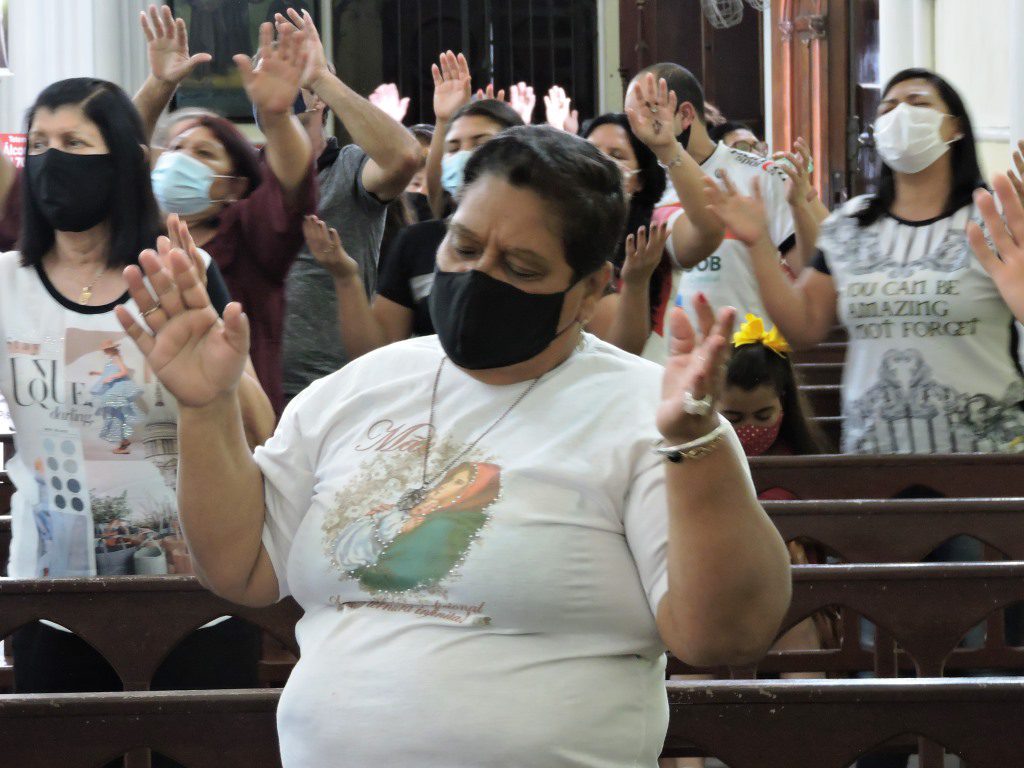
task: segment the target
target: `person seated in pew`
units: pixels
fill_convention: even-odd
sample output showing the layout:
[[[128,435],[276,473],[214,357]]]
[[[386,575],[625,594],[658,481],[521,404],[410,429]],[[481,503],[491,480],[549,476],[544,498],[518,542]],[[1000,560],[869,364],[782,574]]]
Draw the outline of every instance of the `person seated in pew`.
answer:
[[[816,260],[793,284],[778,272],[759,191],[743,196],[729,180],[724,191],[708,183],[713,208],[748,246],[768,314],[790,342],[803,346],[821,342],[839,318],[851,336],[842,381],[842,450],[848,454],[1002,452],[1018,451],[1024,429],[1024,380],[1015,360],[1013,315],[968,244],[968,223],[983,221],[972,197],[982,186],[971,122],[960,96],[943,78],[926,69],[908,69],[894,76],[884,89],[875,126],[875,140],[883,163],[879,193],[855,198],[833,213],[821,226]]]
[[[140,531],[150,530],[147,542],[163,552],[157,559],[173,562],[176,516],[177,443],[178,406],[172,394],[158,382],[149,363],[127,339],[114,314],[117,307],[142,320],[122,270],[137,260],[139,251],[156,243],[165,251],[172,243],[188,254],[185,268],[216,297],[215,312],[221,312],[229,299],[212,261],[196,247],[175,216],[167,220],[169,238],[160,236],[162,225],[151,185],[143,124],[127,95],[116,84],[92,78],[75,78],[54,83],[39,95],[27,115],[28,148],[23,189],[20,250],[0,254],[0,330],[6,342],[0,349],[0,392],[10,408],[16,452],[5,467],[16,489],[11,502],[13,540],[8,575],[17,579],[132,574]],[[35,622],[13,634],[15,687],[21,693],[120,690],[120,681],[105,659],[82,639],[53,624]],[[252,626],[232,618],[195,633],[170,656],[153,685],[168,688],[256,686],[259,634]],[[232,399],[242,414],[247,443],[260,443],[273,429],[273,412],[248,363]],[[146,311],[145,323],[160,328],[160,313]]]
[[[790,359],[790,347],[775,327],[767,331],[763,319],[748,314],[745,321],[734,335],[720,405],[720,412],[733,426],[747,456],[776,455],[815,455],[827,452],[827,440],[814,422],[811,408],[800,392],[799,379]],[[836,618],[821,612],[802,622],[783,635],[775,646],[776,650],[801,650],[834,647],[838,640]],[[825,563],[826,557],[820,546],[807,541],[791,541],[787,543],[792,564]],[[759,493],[760,500],[796,500],[798,496],[783,488],[770,488]]]
[[[347,768],[416,763],[422,766],[656,766],[666,732],[665,647],[690,664],[735,664],[757,660],[770,645],[789,604],[790,574],[785,544],[758,503],[735,432],[715,411],[735,311],[698,307],[699,331],[675,308],[672,353],[664,369],[581,332],[610,279],[610,260],[627,216],[620,169],[587,141],[548,126],[507,130],[479,148],[467,162],[460,203],[440,249],[430,311],[439,335],[388,345],[319,380],[289,404],[274,437],[253,455],[244,441],[233,396],[249,342],[245,314],[233,303],[220,322],[180,252],[139,258],[148,278],[168,291],[158,305],[143,287],[137,266],[127,269],[135,300],[172,316],[151,335],[127,310],[118,315],[165,388],[182,404],[179,494],[186,534],[204,583],[228,600],[259,607],[293,594],[306,613],[296,629],[302,654],[285,688],[277,719],[285,768],[331,765],[343,754]]]

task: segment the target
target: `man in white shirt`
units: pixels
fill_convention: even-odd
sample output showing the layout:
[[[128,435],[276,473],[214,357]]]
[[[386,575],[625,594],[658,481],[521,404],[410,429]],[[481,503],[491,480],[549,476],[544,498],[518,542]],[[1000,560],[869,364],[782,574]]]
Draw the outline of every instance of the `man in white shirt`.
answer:
[[[770,233],[783,258],[793,250],[796,242],[793,217],[786,199],[785,175],[769,160],[716,143],[710,139],[704,115],[704,95],[701,85],[691,72],[678,64],[663,62],[641,70],[627,91],[625,106],[627,110],[639,107],[639,93],[633,86],[636,81],[651,72],[658,79],[664,78],[677,98],[677,117],[684,128],[678,139],[689,155],[699,164],[706,175],[718,178],[724,170],[743,195],[753,194],[754,179],[758,183],[768,213]],[[714,306],[735,306],[742,317],[746,312],[766,316],[746,247],[727,230],[722,243],[710,256],[696,261],[677,251],[671,237],[666,247],[678,269],[676,301],[691,310],[696,293],[703,293]],[[685,216],[675,184],[668,184],[664,195],[655,210],[653,221],[669,220],[673,229]],[[791,264],[798,273],[804,264]],[[669,168],[669,180],[674,176]]]

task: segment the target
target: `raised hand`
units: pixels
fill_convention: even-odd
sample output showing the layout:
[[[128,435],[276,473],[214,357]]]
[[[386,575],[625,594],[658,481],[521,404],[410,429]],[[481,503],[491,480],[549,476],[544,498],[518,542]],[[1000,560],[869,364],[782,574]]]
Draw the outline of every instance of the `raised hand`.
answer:
[[[478,89],[475,95],[476,100],[487,99],[492,100],[505,101],[505,89],[499,89],[495,95],[494,84],[492,83],[488,83],[485,89]]]
[[[317,262],[326,269],[336,279],[350,279],[359,275],[359,265],[343,248],[338,232],[333,227],[329,229],[325,222],[312,214],[303,218],[303,232],[307,246]]]
[[[1012,169],[1008,170],[1007,175],[1020,201],[1024,204],[1024,140],[1018,140],[1017,147],[1012,156],[1016,172]]]
[[[166,221],[169,242],[171,248],[180,250],[187,255],[201,282],[205,287],[207,283],[207,276],[206,265],[192,236],[186,223],[176,214],[170,214]]]
[[[695,308],[699,331],[694,329],[685,311],[679,307],[673,307],[670,316],[671,341],[662,384],[662,400],[656,415],[657,428],[670,446],[695,440],[709,433],[718,426],[720,420],[714,408],[722,390],[736,311],[730,307],[719,310],[718,317],[703,294],[697,294]],[[707,402],[709,406],[705,414],[699,415],[687,412],[684,407],[692,400]]]
[[[147,53],[152,74],[158,80],[176,85],[189,76],[196,66],[212,61],[212,55],[208,53],[199,53],[189,56],[187,27],[183,19],[175,19],[170,8],[165,4],[159,9],[154,5],[150,5],[148,12],[140,12],[140,23],[147,42]]]
[[[647,286],[661,260],[669,233],[669,229],[666,222],[651,226],[649,235],[646,227],[640,227],[636,234],[627,235],[625,246],[626,256],[621,272],[622,281],[638,287]]]
[[[402,123],[407,113],[410,97],[402,98],[395,83],[382,83],[369,95],[368,100],[375,106],[390,116],[398,123]]]
[[[773,160],[786,162],[776,162],[776,166],[788,176],[787,202],[791,205],[801,205],[812,200],[816,193],[811,184],[810,178],[811,164],[811,157],[809,149],[804,138],[797,138],[793,147],[793,151],[780,151],[773,154]]]
[[[459,108],[471,100],[471,77],[467,60],[461,52],[456,56],[451,50],[440,55],[438,64],[432,65],[431,69],[434,85],[433,105],[436,119],[440,121],[448,121]]]
[[[704,182],[705,192],[708,202],[708,209],[720,219],[731,233],[748,247],[752,247],[760,241],[768,237],[768,226],[766,212],[757,178],[753,180],[753,196],[741,195],[724,170],[720,174],[724,190],[710,178],[705,177]]]
[[[1024,322],[1024,206],[1008,174],[998,174],[993,179],[993,186],[1004,211],[1001,217],[991,193],[981,189],[975,191],[974,198],[996,250],[992,249],[980,227],[974,222],[968,222],[967,235],[971,248],[981,264],[991,276],[1008,307],[1018,320]]]
[[[640,106],[625,110],[633,132],[643,143],[656,152],[659,148],[663,149],[677,142],[674,126],[674,118],[678,103],[676,94],[668,89],[667,81],[663,77],[656,82],[653,73],[648,73],[645,77],[639,78],[634,85],[634,91]]]
[[[260,114],[291,114],[296,97],[304,78],[310,56],[305,33],[288,24],[281,28],[277,44],[273,45],[274,25],[266,21],[260,26],[259,67],[254,70],[251,58],[243,54],[234,55],[233,59],[239,68],[247,95]]]
[[[523,82],[519,82],[510,87],[509,103],[513,110],[517,112],[521,117],[526,125],[530,125],[532,121],[532,117],[536,104],[536,98],[533,87]]]
[[[571,110],[571,100],[567,95],[564,89],[556,85],[552,85],[544,99],[547,123],[556,128],[575,134],[579,131],[578,110]]]
[[[223,395],[235,393],[248,360],[249,340],[249,323],[239,303],[233,302],[225,309],[223,320],[218,317],[186,254],[182,250],[171,247],[169,239],[160,238],[157,251],[147,250],[140,253],[139,266],[131,265],[123,271],[130,293],[149,328],[145,329],[122,304],[115,309],[120,324],[136,344],[163,385],[185,407],[203,407]],[[143,274],[159,299],[157,303],[143,280]]]
[[[309,57],[303,75],[302,86],[308,90],[315,90],[316,83],[322,78],[331,75],[326,51],[312,17],[308,11],[304,10],[301,14],[294,8],[288,7],[288,20],[280,14],[275,14],[275,23],[280,37],[284,25],[301,31],[308,45]]]

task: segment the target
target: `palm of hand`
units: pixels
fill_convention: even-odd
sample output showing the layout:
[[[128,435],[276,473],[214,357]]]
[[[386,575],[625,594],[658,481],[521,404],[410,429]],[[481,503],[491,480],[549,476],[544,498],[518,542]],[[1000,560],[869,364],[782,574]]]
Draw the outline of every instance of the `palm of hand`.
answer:
[[[181,49],[173,40],[160,39],[150,44],[149,51],[149,60],[152,73],[158,80],[177,81],[186,76],[191,69],[191,63],[187,51]]]
[[[190,309],[171,319],[156,337],[152,352],[148,356],[149,362],[160,380],[182,405],[196,407],[207,405],[223,393],[234,389],[245,367],[247,356],[246,351],[233,348],[225,338],[222,326],[211,307],[200,309]]]
[[[682,414],[683,392],[692,391],[704,364],[699,356],[702,347],[698,347],[689,353],[678,353],[670,355],[665,364],[665,369],[662,381],[662,400],[656,412],[656,426],[662,435],[675,435],[681,432],[681,420],[693,422],[694,426],[690,429],[695,437],[707,433],[711,429],[701,423],[709,418]],[[710,418],[713,422],[717,418],[712,412]],[[689,438],[689,434],[682,437]]]
[[[245,87],[249,98],[260,110],[270,113],[283,113],[291,111],[300,83],[301,73],[298,68],[279,60],[267,60],[254,74]]]
[[[719,214],[731,233],[747,245],[752,245],[764,234],[766,215],[763,204],[754,198],[738,195],[727,198],[718,209]]]
[[[436,117],[443,119],[448,119],[464,104],[469,100],[470,82],[462,78],[445,81],[435,87],[433,104]]]

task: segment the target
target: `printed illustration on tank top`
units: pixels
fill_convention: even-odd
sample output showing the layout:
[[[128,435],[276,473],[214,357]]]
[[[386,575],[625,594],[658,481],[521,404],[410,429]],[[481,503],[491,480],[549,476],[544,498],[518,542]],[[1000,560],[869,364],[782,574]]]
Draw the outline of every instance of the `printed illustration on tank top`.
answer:
[[[427,480],[423,485],[423,452],[426,446],[427,424],[407,429],[393,427],[390,421],[379,421],[368,429],[367,437],[355,446],[356,451],[371,453],[344,491],[339,492],[323,523],[324,553],[342,580],[355,580],[363,590],[377,597],[436,593],[459,576],[457,572],[477,540],[482,536],[489,519],[489,510],[501,495],[501,468],[486,457],[471,451],[462,456],[465,446],[449,438],[431,441]]]
[[[916,453],[955,452],[1007,452],[1024,448],[1021,438],[1024,433],[1024,388],[1018,382],[1000,399],[984,394],[964,394],[939,382],[919,351],[912,349],[894,350],[885,353],[877,383],[867,389],[862,397],[853,402],[847,416],[845,451],[859,453],[911,452]]]

